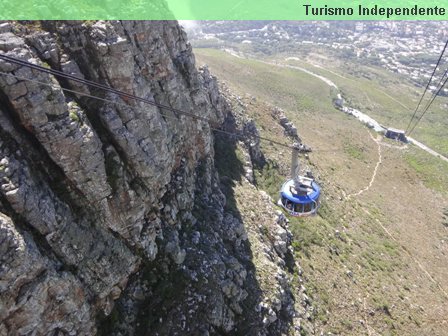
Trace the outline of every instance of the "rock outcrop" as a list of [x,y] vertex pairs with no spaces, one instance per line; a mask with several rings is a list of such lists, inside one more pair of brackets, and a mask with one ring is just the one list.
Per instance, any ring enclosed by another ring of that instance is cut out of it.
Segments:
[[[283,220],[277,218],[265,197],[266,214],[261,220],[271,225],[272,239],[265,239],[247,227],[256,223],[244,214],[227,210],[229,196],[221,191],[215,162],[214,139],[210,126],[219,127],[231,113],[229,105],[220,93],[216,81],[205,68],[198,70],[185,34],[175,21],[163,22],[13,22],[0,25],[0,54],[37,64],[83,78],[209,119],[209,123],[93,87],[8,62],[0,59],[0,231],[0,335],[210,335],[214,334],[271,335],[288,333],[295,317],[294,295],[287,279],[287,266],[283,260],[290,251],[290,237]],[[276,290],[262,284],[251,245],[257,243],[268,252],[258,259],[271,265],[276,273],[271,280]],[[258,144],[254,142],[247,144],[252,156],[260,156]],[[248,123],[244,128],[245,133],[258,134],[254,124]],[[260,193],[251,186],[254,199]]]
[[298,135],[296,126],[286,117],[283,110],[277,107],[273,107],[271,111],[271,116],[283,127],[285,134],[285,135],[290,137],[295,141],[299,143],[301,143],[301,139]]

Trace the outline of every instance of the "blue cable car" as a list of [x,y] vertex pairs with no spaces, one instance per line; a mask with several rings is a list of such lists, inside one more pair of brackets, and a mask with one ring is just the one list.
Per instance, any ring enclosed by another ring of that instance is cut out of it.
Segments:
[[315,182],[313,178],[298,175],[299,170],[298,155],[300,151],[304,148],[302,144],[294,144],[292,152],[291,173],[292,178],[283,184],[280,190],[280,198],[278,202],[278,205],[284,208],[291,216],[303,217],[316,214],[320,204],[319,199],[321,191],[319,185]]
[[313,179],[302,176],[298,176],[296,179],[292,179],[285,182],[281,188],[280,193],[280,198],[278,204],[286,210],[291,216],[307,216],[316,214],[320,204],[319,201],[320,191],[320,187]]

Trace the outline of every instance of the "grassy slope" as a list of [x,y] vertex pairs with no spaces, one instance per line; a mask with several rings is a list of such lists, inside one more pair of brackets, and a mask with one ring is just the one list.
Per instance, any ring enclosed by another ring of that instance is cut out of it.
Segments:
[[[249,114],[255,119],[263,135],[282,140],[282,131],[269,115],[271,104],[284,108],[287,115],[296,125],[305,143],[316,149],[307,164],[318,177],[324,191],[322,209],[317,217],[290,221],[295,235],[295,248],[308,280],[307,284],[318,308],[315,321],[317,331],[356,335],[379,333],[383,335],[443,335],[448,302],[443,293],[448,291],[448,273],[444,260],[447,250],[447,232],[442,223],[442,209],[448,206],[448,165],[414,148],[404,149],[382,146],[383,161],[374,184],[369,191],[347,202],[342,195],[358,191],[368,184],[373,168],[378,160],[377,145],[370,137],[367,129],[354,120],[331,107],[331,93],[328,87],[315,78],[294,70],[277,68],[254,61],[239,59],[215,50],[196,49],[199,64],[208,63],[213,73],[247,101]],[[265,189],[274,197],[280,184],[288,172],[289,152],[265,142],[261,145],[271,164],[258,174],[259,187]],[[248,93],[258,99],[245,98]],[[379,104],[372,95],[372,104]]]
[[[387,70],[378,67],[342,62],[335,62],[310,55],[303,59],[307,61],[289,60],[288,64],[301,66],[326,77],[334,81],[339,87],[349,102],[350,106],[355,107],[368,114],[382,123],[391,127],[406,129],[420,97],[423,92],[423,88],[416,89],[408,80],[406,76],[394,74]],[[448,155],[448,139],[445,135],[448,124],[448,118],[446,118],[446,109],[448,98],[444,97],[438,97],[413,132],[412,136],[445,155]],[[418,117],[429,99],[430,95],[428,93],[419,110]],[[310,65],[320,65],[321,68]]]

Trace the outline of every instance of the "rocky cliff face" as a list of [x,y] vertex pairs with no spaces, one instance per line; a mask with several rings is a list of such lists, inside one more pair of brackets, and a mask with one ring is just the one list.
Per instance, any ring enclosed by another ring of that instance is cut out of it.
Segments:
[[[267,196],[262,196],[242,175],[238,185],[246,185],[250,195],[263,210],[263,215],[226,206],[236,195],[222,192],[215,157],[223,154],[214,151],[215,139],[207,123],[116,95],[0,60],[0,259],[0,335],[176,335],[240,334],[269,335],[292,332],[306,312],[297,310],[285,261],[290,253],[287,223],[281,215],[275,213]],[[216,128],[232,117],[229,105],[219,92],[216,81],[205,68],[198,70],[185,34],[176,22],[86,22],[4,23],[0,25],[0,53],[101,83],[211,120]],[[228,146],[238,146],[232,139],[221,139]],[[90,98],[97,95],[105,100]]]

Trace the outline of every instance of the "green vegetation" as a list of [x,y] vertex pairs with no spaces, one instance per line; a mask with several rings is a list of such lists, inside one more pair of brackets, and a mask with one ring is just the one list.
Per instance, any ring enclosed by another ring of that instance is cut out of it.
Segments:
[[352,158],[359,160],[365,161],[366,159],[363,148],[361,148],[352,143],[347,143],[344,148],[345,153],[346,153]]
[[80,118],[78,114],[79,106],[75,101],[73,101],[68,104],[69,114],[70,119],[75,122],[80,122]]
[[443,193],[448,194],[448,173],[448,163],[425,152],[416,148],[413,148],[405,154],[404,157],[406,161],[417,173],[422,182],[429,188]]
[[[201,49],[196,51],[199,61],[209,64],[211,71],[227,84],[232,91],[244,98],[247,93],[247,113],[255,120],[262,136],[287,142],[282,129],[270,115],[273,105],[282,108],[289,119],[294,122],[302,139],[315,150],[302,163],[316,175],[323,191],[322,203],[317,216],[305,218],[289,217],[289,227],[294,237],[292,244],[296,260],[303,269],[307,293],[312,299],[315,310],[312,316],[317,333],[334,332],[343,335],[366,335],[366,325],[380,335],[414,335],[425,334],[427,321],[415,321],[414,317],[422,313],[415,307],[424,305],[427,316],[446,306],[443,298],[413,258],[415,254],[419,262],[444,287],[442,274],[432,263],[438,251],[432,248],[435,236],[442,234],[441,214],[447,205],[433,202],[434,212],[425,211],[420,202],[420,197],[443,199],[448,191],[448,164],[411,145],[406,148],[387,139],[382,145],[382,161],[372,187],[361,195],[347,198],[347,194],[354,194],[368,186],[378,157],[377,144],[371,140],[365,125],[333,108],[332,101],[334,94],[324,82],[300,71],[282,68],[252,60],[240,59],[219,51]],[[405,80],[370,66],[342,65],[346,72],[341,72],[336,69],[320,69],[306,63],[298,62],[300,66],[321,74],[337,83],[354,106],[370,110],[379,115],[378,120],[384,123],[401,127],[396,121],[402,122],[408,115],[407,105],[412,106],[419,96]],[[267,191],[276,201],[279,189],[289,173],[290,152],[266,141],[260,144],[268,164],[255,171],[257,188]],[[435,141],[437,134],[431,135],[422,123],[422,131]],[[448,223],[448,208],[442,220]],[[361,320],[366,320],[366,324],[357,323]]]
[[[337,84],[349,106],[356,108],[366,113],[381,123],[390,127],[406,129],[415,107],[422,93],[422,89],[416,89],[406,76],[397,74],[376,66],[344,62],[336,69],[330,61],[323,67],[316,67],[306,62],[295,60],[291,60],[287,62],[292,65],[298,65],[320,75],[325,76]],[[448,98],[440,96],[434,103],[414,131],[412,136],[444,155],[448,155],[448,138],[444,137],[448,124],[448,120],[445,116],[444,112],[448,103]],[[422,106],[427,105],[425,100]]]
[[78,115],[76,111],[77,110],[70,109],[69,112],[69,116],[71,120],[75,122],[79,122],[80,120]]
[[312,248],[316,246],[323,246],[323,239],[322,232],[319,231],[317,226],[310,225],[309,220],[300,218],[293,218],[290,222],[291,231],[294,236],[294,240],[293,247],[295,251],[301,253],[305,256],[311,258]]
[[280,172],[278,163],[273,160],[268,160],[268,161],[263,168],[255,170],[255,177],[257,182],[257,186],[261,189],[264,190],[274,199],[278,198],[278,193],[281,186],[285,181],[285,177]]
[[48,69],[51,69],[51,67],[47,62],[43,61],[42,62],[42,66]]
[[[271,65],[248,59],[239,59],[222,51],[210,49],[197,49],[196,53],[204,57],[206,61],[219,58],[219,63],[213,65],[225,71],[228,75],[221,78],[229,80],[238,92],[245,92],[258,97],[263,96],[270,104],[294,111],[304,113],[320,112],[326,110],[332,109],[332,100],[330,88],[320,81],[312,80],[314,77],[308,74],[287,68],[281,68]],[[310,97],[321,97],[317,100],[310,98]]]
[[397,58],[398,61],[403,64],[408,65],[415,67],[419,67],[423,64],[434,64],[438,61],[437,60],[436,56],[432,55],[429,55],[425,53],[420,53],[422,54],[413,54],[412,57],[408,56],[399,55]]

